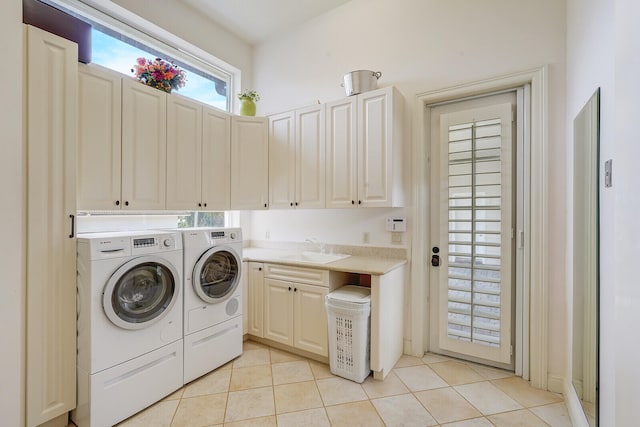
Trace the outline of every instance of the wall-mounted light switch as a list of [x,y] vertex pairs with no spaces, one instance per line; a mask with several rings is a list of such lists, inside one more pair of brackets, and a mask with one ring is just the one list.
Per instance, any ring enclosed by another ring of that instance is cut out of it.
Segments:
[[605,187],[612,187],[612,159],[610,159],[604,162],[604,175]]

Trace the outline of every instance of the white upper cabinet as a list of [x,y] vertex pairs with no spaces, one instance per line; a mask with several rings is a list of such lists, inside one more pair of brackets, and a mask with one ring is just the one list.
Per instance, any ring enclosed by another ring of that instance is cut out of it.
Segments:
[[168,97],[167,114],[167,209],[210,210],[228,210],[230,205],[230,114],[208,107],[201,103],[179,96],[173,95]]
[[211,210],[230,210],[231,151],[231,114],[204,105],[203,111],[202,164],[202,209]]
[[122,114],[122,198],[124,202],[123,208],[139,210],[165,209],[166,193],[166,127],[165,123],[167,116],[167,93],[142,84],[132,79],[123,79]]
[[201,196],[202,138],[202,104],[179,96],[169,96],[167,104],[167,159],[166,176],[167,209],[180,209],[195,210],[202,206]]
[[270,116],[270,142],[269,153],[270,175],[269,186],[270,208],[321,208],[325,206],[325,105],[314,105],[313,106],[293,111]]
[[107,210],[118,209],[121,204],[121,97],[122,79],[120,74],[97,66],[88,66],[84,64],[78,64],[78,125],[77,176],[77,209],[82,210]]
[[296,144],[295,129],[295,111],[288,112],[275,115],[269,117],[269,201],[271,209],[280,208],[289,208],[294,206],[295,194],[295,148]]
[[238,210],[263,210],[268,208],[269,151],[268,128],[268,118],[259,117],[233,116],[231,122],[232,126],[231,155],[231,209]]
[[348,99],[327,104],[327,207],[347,207],[352,206],[375,207],[396,207],[404,205],[404,192],[402,162],[402,119],[403,99],[394,86],[364,93]]

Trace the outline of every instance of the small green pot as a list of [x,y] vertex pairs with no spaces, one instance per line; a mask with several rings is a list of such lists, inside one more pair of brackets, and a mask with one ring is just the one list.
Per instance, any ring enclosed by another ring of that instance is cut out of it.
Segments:
[[246,98],[242,98],[244,99],[241,99],[240,108],[240,115],[245,116],[255,116],[256,112],[256,106],[255,102],[250,99]]

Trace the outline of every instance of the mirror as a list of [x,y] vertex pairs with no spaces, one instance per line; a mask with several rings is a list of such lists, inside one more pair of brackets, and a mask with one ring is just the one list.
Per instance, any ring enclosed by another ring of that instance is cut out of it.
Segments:
[[599,103],[600,91],[598,88],[574,120],[573,228],[573,331],[572,354],[572,382],[577,395],[580,399],[587,420],[590,426],[597,426],[598,412],[598,296],[599,256],[598,252],[599,234],[598,218],[599,164],[599,123],[600,107]]

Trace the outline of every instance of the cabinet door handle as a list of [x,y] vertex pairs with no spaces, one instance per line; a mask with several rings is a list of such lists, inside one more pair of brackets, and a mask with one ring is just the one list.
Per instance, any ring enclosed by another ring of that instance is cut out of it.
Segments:
[[294,288],[294,292],[297,292],[297,288]]
[[115,203],[116,206],[119,206],[120,205],[120,201],[118,200],[116,200]]
[[262,271],[262,267],[259,267],[258,270],[261,271]]
[[198,203],[198,207],[202,207],[202,204],[200,203]]
[[290,206],[293,206],[293,202],[290,202]]
[[69,216],[71,220],[71,230],[69,236],[69,238],[73,238],[75,234],[75,216],[73,215],[69,215]]
[[358,202],[359,205],[363,203],[362,202],[360,199]]
[[207,207],[207,203],[205,201],[204,206],[205,207]]
[[125,201],[125,206],[129,206],[129,201]]
[[290,292],[292,288],[290,287],[288,287],[288,289]]

